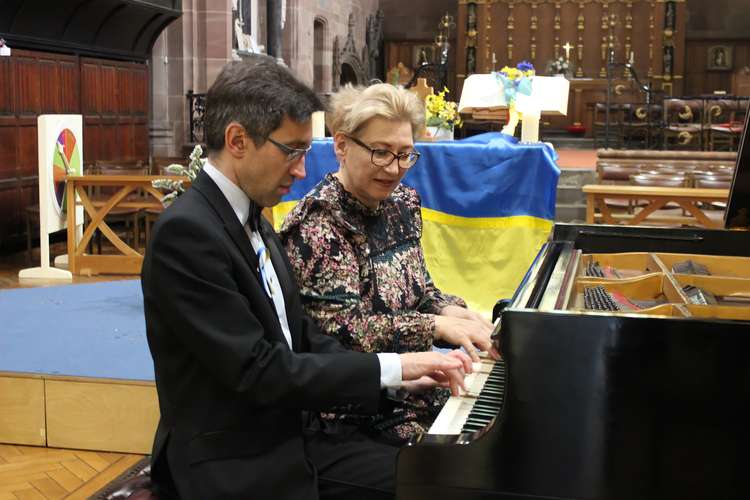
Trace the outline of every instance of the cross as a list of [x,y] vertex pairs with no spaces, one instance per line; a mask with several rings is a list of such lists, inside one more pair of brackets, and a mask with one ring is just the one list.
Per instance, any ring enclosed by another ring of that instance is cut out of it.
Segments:
[[574,48],[569,42],[565,42],[567,43],[561,47],[565,50],[566,56],[566,60],[569,60],[569,53],[572,48]]

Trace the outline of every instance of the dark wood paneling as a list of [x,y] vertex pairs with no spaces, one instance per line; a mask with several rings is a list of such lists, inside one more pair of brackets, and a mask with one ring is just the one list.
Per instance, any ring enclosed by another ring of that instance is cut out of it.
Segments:
[[81,93],[82,99],[81,112],[85,115],[95,113],[99,113],[101,109],[101,100],[104,93],[97,89],[102,89],[99,79],[99,73],[97,65],[81,62]]
[[127,68],[117,68],[116,73],[116,80],[117,114],[127,114],[133,110],[134,96],[134,73]]
[[17,129],[14,127],[0,127],[0,179],[8,178],[15,176],[15,172],[17,163],[16,147],[17,141]]
[[[62,112],[61,91],[54,86],[40,83],[40,112],[54,114],[58,114]],[[39,72],[41,82],[60,82],[60,75],[59,66],[55,61],[45,60],[39,61]]]
[[26,205],[39,203],[36,179],[38,170],[37,115],[48,113],[67,113],[84,115],[83,159],[85,163],[92,163],[96,160],[147,160],[149,156],[147,119],[149,106],[149,73],[146,64],[124,62],[14,49],[12,58],[0,58],[0,215],[0,250],[9,239],[20,240],[25,230],[23,216]]
[[136,159],[144,158],[149,156],[149,139],[148,124],[144,118],[143,122],[136,125],[134,133],[134,155]]
[[[732,73],[750,64],[750,40],[724,39],[702,39],[700,40],[688,40],[686,44],[686,59],[690,61],[686,69],[685,93],[689,95],[695,95],[708,94],[718,90],[732,93]],[[733,55],[732,68],[728,70],[708,70],[708,55],[710,47],[718,45],[725,45],[733,47]]]
[[0,60],[0,116],[12,114],[13,110],[12,107],[13,99],[11,79],[11,65],[10,58],[2,57]]
[[61,61],[59,65],[60,73],[60,84],[59,86],[62,106],[61,113],[79,113],[81,108],[80,101],[80,78],[79,67],[75,62]]
[[[116,74],[116,68],[108,64],[102,64],[99,66],[100,78],[100,89],[106,89],[109,91],[101,92],[101,107],[99,111],[102,115],[114,115],[118,113],[117,100],[117,95],[119,90],[117,85]],[[97,88],[91,92],[100,92]]]
[[37,127],[35,126],[21,126],[17,128],[18,134],[18,160],[16,164],[17,173],[23,176],[38,175],[38,166]]
[[41,111],[41,92],[40,69],[38,60],[30,57],[22,57],[15,63],[15,90],[16,96],[15,111],[17,115],[38,115]]
[[83,139],[84,147],[84,163],[92,163],[88,158],[102,158],[105,157],[101,154],[100,147],[102,140],[99,127],[95,125],[90,124],[90,120],[84,120],[84,135]]

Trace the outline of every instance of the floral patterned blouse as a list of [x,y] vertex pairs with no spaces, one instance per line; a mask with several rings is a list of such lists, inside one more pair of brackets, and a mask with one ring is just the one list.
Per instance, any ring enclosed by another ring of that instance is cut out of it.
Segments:
[[[466,306],[460,298],[442,293],[433,283],[427,270],[420,242],[422,227],[420,196],[412,189],[400,184],[376,209],[369,209],[350,194],[333,174],[328,174],[288,215],[281,229],[281,235],[298,280],[304,307],[325,333],[334,336],[351,349],[366,352],[410,352],[431,350],[434,338],[435,316],[446,305]],[[371,417],[348,415],[323,415],[328,419],[335,419],[364,426],[393,440],[402,441],[415,433],[427,430],[447,398],[448,390],[435,389],[419,395],[408,394],[405,399],[394,404],[393,413]]]

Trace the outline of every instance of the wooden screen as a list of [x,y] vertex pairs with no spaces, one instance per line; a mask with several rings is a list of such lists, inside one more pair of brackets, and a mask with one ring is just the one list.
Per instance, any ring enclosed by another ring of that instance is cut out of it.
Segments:
[[0,57],[0,215],[0,250],[24,235],[24,207],[38,204],[37,177],[37,116],[41,114],[82,114],[84,119],[84,161],[87,165],[99,159],[148,160],[149,152],[147,121],[149,105],[148,82],[148,67],[144,64],[85,58],[75,56],[14,49],[11,57]]

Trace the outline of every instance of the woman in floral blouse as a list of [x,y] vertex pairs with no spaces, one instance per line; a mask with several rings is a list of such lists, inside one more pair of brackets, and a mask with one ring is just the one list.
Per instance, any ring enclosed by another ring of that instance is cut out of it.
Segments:
[[[284,222],[281,232],[290,260],[295,269],[306,310],[326,334],[334,336],[351,349],[368,352],[405,352],[429,350],[435,342],[463,346],[476,362],[477,349],[497,354],[491,346],[490,336],[492,325],[478,314],[467,309],[463,299],[440,292],[433,283],[427,271],[420,242],[422,227],[419,195],[399,182],[420,157],[414,148],[414,139],[424,125],[424,108],[412,92],[385,83],[364,88],[346,87],[331,98],[332,116],[330,127],[334,134],[334,146],[339,165],[338,172],[328,175],[297,205]],[[435,381],[426,378],[409,386],[409,394],[396,400],[392,412],[375,416],[325,415],[327,419],[360,425],[397,444],[415,433],[427,430],[447,398],[448,392]]]

